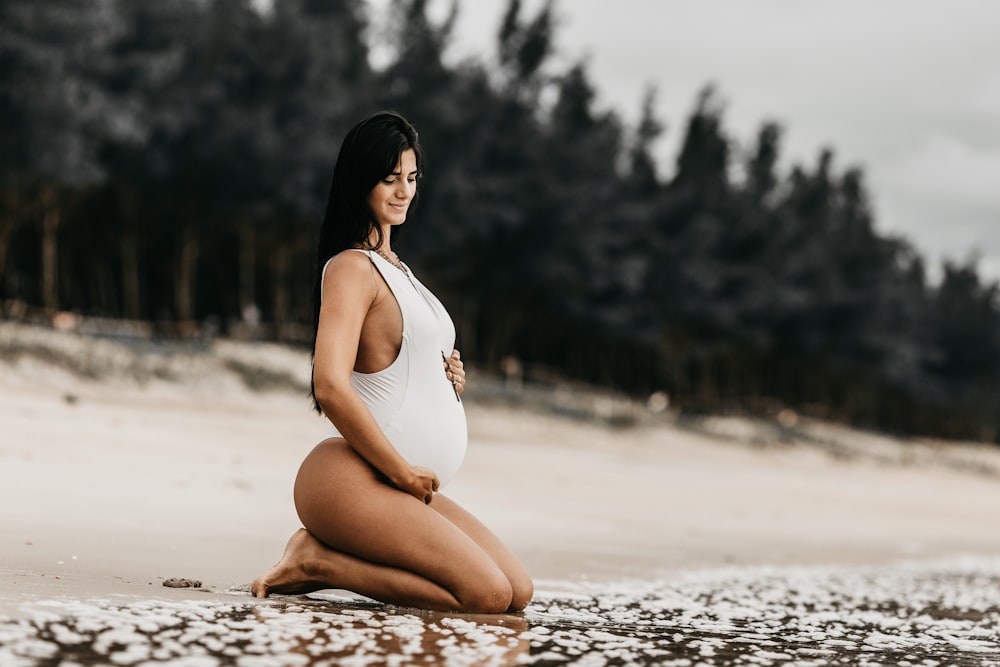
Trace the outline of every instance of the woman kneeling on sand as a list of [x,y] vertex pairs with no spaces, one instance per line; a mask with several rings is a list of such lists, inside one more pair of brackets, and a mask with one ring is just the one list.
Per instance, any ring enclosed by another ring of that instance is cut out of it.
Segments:
[[319,244],[316,286],[316,325],[313,364],[313,399],[335,428],[303,461],[294,485],[294,504],[304,527],[290,538],[280,562],[252,583],[253,595],[264,598],[270,593],[304,593],[324,588],[347,589],[386,603],[445,611],[496,613],[523,610],[533,594],[532,581],[518,560],[480,521],[437,490],[457,472],[466,450],[467,432],[461,396],[465,383],[463,364],[454,346],[455,328],[445,309],[391,250],[391,241],[415,200],[424,157],[414,128],[398,114],[382,111],[359,123],[345,137],[336,163]]

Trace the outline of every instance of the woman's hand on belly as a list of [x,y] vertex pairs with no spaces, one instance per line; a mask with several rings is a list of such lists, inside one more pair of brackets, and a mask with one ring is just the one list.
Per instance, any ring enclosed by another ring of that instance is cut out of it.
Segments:
[[437,491],[440,485],[436,474],[431,470],[427,468],[416,466],[411,466],[408,474],[402,478],[397,480],[392,480],[394,485],[401,490],[415,497],[425,503],[430,503],[433,497],[433,493]]
[[464,369],[464,364],[460,357],[460,352],[454,348],[450,356],[444,358],[444,367],[446,376],[455,388],[455,390],[459,395],[463,392],[466,380],[466,375]]

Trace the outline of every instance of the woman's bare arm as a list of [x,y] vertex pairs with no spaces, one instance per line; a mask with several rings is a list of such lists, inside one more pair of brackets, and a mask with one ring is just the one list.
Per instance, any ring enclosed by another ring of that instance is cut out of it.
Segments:
[[344,252],[334,258],[327,268],[322,287],[323,292],[315,350],[313,374],[316,398],[324,412],[352,448],[389,479],[394,486],[426,502],[438,488],[438,480],[432,471],[408,464],[382,432],[370,411],[352,387],[350,381],[357,356],[362,327],[379,294],[379,284],[375,280],[369,258],[362,253]]

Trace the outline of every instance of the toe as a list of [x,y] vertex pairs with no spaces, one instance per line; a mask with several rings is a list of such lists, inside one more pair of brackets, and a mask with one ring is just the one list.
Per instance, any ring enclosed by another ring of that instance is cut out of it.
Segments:
[[260,579],[256,579],[251,586],[251,593],[253,597],[260,599],[267,598],[267,585],[266,587]]

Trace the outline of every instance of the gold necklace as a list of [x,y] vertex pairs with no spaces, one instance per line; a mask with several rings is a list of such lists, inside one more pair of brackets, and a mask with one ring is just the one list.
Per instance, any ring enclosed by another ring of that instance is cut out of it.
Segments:
[[406,268],[398,259],[398,254],[395,260],[391,258],[379,248],[376,248],[375,251],[378,254],[384,259],[396,268],[405,274],[409,274]]

